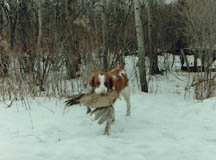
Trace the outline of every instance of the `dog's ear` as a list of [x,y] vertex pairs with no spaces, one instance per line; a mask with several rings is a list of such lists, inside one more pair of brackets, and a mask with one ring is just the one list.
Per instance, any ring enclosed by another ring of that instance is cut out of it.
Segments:
[[95,79],[95,75],[92,75],[89,79],[89,84],[91,87],[95,87],[95,81],[94,83]]

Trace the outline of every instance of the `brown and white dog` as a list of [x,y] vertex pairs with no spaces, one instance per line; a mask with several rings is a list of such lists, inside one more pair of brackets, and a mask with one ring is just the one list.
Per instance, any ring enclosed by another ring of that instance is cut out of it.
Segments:
[[108,91],[112,90],[116,90],[125,100],[127,104],[127,111],[126,115],[129,116],[130,116],[131,111],[130,110],[131,106],[130,101],[130,90],[128,84],[128,78],[124,69],[125,66],[123,65],[119,65],[121,66],[117,69],[113,69],[107,72],[102,72],[93,74],[89,79],[89,85],[93,88],[95,93],[98,94],[105,95]]

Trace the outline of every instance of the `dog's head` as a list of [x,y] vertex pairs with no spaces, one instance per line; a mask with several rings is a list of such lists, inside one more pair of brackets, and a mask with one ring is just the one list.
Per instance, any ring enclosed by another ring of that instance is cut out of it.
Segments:
[[94,91],[96,94],[100,94],[103,95],[107,93],[108,91],[112,89],[113,85],[113,80],[111,76],[106,73],[102,73],[104,72],[101,73],[97,73],[92,75],[89,79],[89,85],[95,89]]

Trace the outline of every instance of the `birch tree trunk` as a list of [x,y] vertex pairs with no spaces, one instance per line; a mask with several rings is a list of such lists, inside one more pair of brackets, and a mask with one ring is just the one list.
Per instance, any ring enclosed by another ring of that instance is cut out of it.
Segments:
[[139,58],[139,73],[140,77],[141,91],[146,92],[148,92],[148,86],[147,82],[146,73],[145,56],[144,39],[143,29],[142,27],[141,14],[141,6],[139,0],[134,0],[134,12],[135,18],[136,32],[138,48]]

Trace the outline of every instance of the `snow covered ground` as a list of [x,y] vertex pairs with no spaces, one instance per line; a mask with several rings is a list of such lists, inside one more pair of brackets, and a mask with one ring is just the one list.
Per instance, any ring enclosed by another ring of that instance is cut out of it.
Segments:
[[126,117],[126,103],[122,100],[118,100],[115,105],[116,113],[116,121],[111,127],[111,136],[103,136],[104,126],[98,125],[94,118],[86,115],[86,107],[75,107],[63,112],[64,108],[64,100],[42,98],[30,99],[32,98],[25,99],[25,103],[17,101],[10,108],[6,108],[6,104],[0,101],[0,160],[122,160],[216,160],[216,98],[207,99],[202,102],[194,100],[191,96],[187,95],[185,99],[185,90],[186,80],[188,76],[184,73],[178,73],[178,77],[172,73],[167,76],[156,76],[152,82],[154,93],[140,93],[139,91],[133,92],[131,99],[132,103],[132,113],[131,117]]

